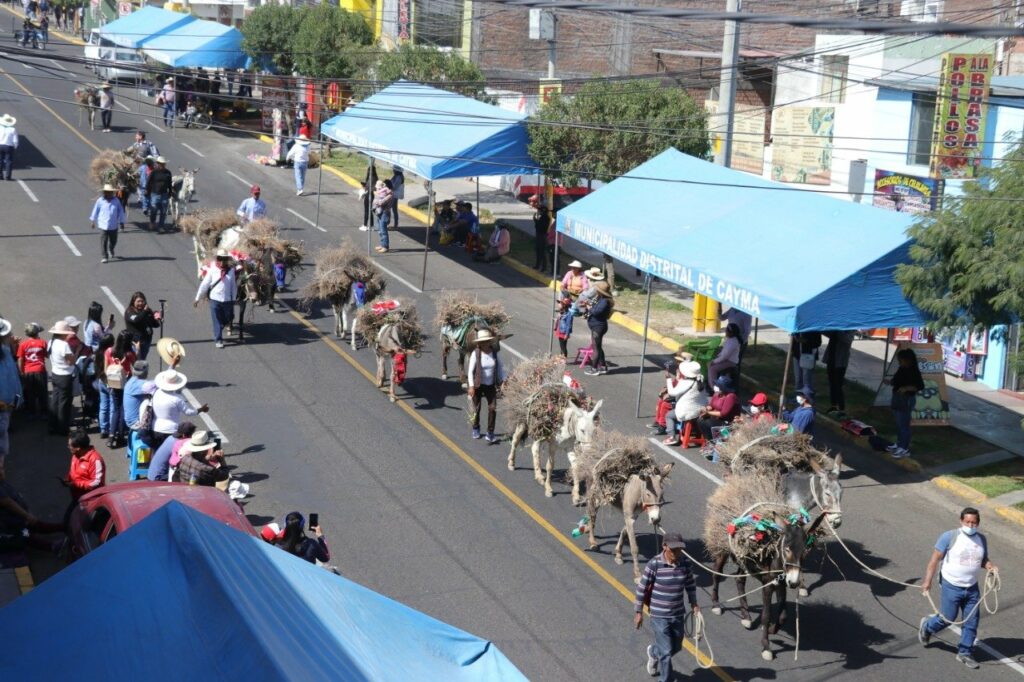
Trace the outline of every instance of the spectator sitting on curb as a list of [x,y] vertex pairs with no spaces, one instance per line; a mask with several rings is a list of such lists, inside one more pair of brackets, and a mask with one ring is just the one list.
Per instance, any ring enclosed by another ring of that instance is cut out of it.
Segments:
[[474,260],[490,263],[495,263],[499,261],[501,257],[507,255],[510,249],[511,238],[511,234],[507,225],[504,221],[498,220],[495,225],[487,247],[485,252],[474,254]]
[[815,412],[814,407],[809,397],[802,391],[796,392],[796,399],[797,407],[793,410],[785,410],[783,413],[783,420],[791,424],[796,431],[809,436],[813,436],[814,428]]
[[147,479],[151,481],[171,481],[180,460],[180,450],[183,445],[188,442],[195,433],[197,428],[195,424],[189,421],[181,421],[173,437],[165,439],[154,453],[148,466],[147,473]]
[[219,489],[226,490],[229,477],[229,473],[225,465],[222,450],[216,449],[218,445],[210,436],[209,431],[195,431],[189,441],[181,446],[179,450],[181,457],[177,474],[178,480],[194,485],[215,486]]
[[100,455],[92,445],[88,435],[84,430],[78,430],[72,434],[68,441],[68,446],[72,456],[67,479],[59,479],[69,490],[73,503],[85,494],[105,485],[105,473],[106,469],[104,461]]
[[582,263],[578,260],[574,260],[568,264],[568,270],[561,280],[561,291],[562,295],[575,299],[588,287],[588,281],[582,270]]

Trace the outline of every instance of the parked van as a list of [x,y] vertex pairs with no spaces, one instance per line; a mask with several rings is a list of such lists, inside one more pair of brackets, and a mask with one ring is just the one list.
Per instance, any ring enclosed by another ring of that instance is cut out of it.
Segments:
[[89,62],[88,67],[93,68],[92,64],[100,59],[100,48],[103,47],[115,48],[114,43],[107,38],[103,38],[100,34],[100,29],[94,28],[90,33],[87,41],[84,47],[84,53],[85,59]]
[[96,67],[96,73],[99,78],[106,81],[116,81],[121,80],[128,81],[143,80],[145,73],[145,59],[137,50],[126,48],[115,48],[101,47],[99,51],[99,62]]

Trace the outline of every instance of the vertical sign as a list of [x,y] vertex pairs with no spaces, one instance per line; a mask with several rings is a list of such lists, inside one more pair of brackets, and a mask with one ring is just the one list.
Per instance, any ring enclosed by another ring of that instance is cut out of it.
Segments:
[[[915,352],[925,388],[917,393],[914,407],[911,413],[911,424],[923,426],[941,426],[949,424],[949,398],[945,378],[945,365],[942,345],[938,343],[902,343],[899,348],[910,348]],[[898,367],[898,362],[894,356],[890,361],[875,401],[876,406],[889,404],[892,394],[891,388],[885,381],[891,381]]]
[[410,40],[412,31],[411,14],[411,0],[397,0],[397,17],[396,36],[398,40]]
[[937,94],[930,165],[930,175],[935,178],[971,179],[977,177],[980,168],[987,110],[988,94],[990,89],[994,59],[991,54],[968,54],[948,53],[943,57],[940,79]]

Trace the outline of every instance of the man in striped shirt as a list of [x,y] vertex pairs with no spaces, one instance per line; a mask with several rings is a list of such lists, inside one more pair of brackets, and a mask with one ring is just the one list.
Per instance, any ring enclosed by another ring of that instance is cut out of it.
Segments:
[[660,682],[666,682],[673,678],[672,656],[681,649],[684,632],[684,620],[686,613],[685,597],[694,613],[699,613],[700,609],[696,601],[696,583],[689,560],[679,551],[684,548],[683,538],[677,533],[667,533],[663,539],[663,552],[649,561],[646,566],[636,591],[634,624],[638,630],[642,625],[644,606],[649,608],[654,639],[654,644],[648,646],[646,670],[651,676],[660,675]]

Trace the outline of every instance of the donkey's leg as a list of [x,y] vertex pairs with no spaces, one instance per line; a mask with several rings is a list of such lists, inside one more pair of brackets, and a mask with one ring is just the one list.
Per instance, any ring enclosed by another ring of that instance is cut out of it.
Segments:
[[466,350],[460,347],[458,350],[458,363],[460,383],[463,389],[468,389],[468,378],[466,372]]
[[514,471],[515,467],[515,463],[516,449],[520,444],[526,433],[527,428],[525,424],[517,424],[512,435],[510,452],[508,457],[507,466],[510,471]]
[[626,522],[625,529],[628,537],[632,559],[633,567],[633,572],[634,582],[638,584],[640,581],[640,570],[638,564],[638,550],[636,537],[635,524],[636,519],[628,515],[624,510],[624,515]]
[[447,364],[448,354],[450,350],[450,345],[446,336],[442,334],[440,339],[441,343],[440,354],[441,357],[442,371],[441,377],[443,381],[448,379],[448,371]]
[[351,346],[354,351],[359,349],[357,338],[358,326],[358,316],[353,312],[350,331]]
[[622,552],[622,548],[627,532],[626,526],[624,525],[619,534],[613,554],[614,562],[619,565],[623,565]]
[[596,549],[598,545],[594,532],[594,530],[596,523],[596,516],[599,510],[594,501],[588,499],[587,504],[588,530],[588,543],[589,549]]
[[777,633],[779,629],[785,622],[787,618],[787,607],[786,603],[787,595],[787,588],[784,582],[776,586],[775,591],[778,595],[778,607],[777,616],[774,620],[773,626],[771,630],[771,634]]
[[340,339],[344,338],[344,331],[347,326],[347,315],[343,306],[332,305],[332,311],[334,316],[335,326],[334,332],[336,337]]
[[544,482],[545,496],[549,497],[553,497],[553,490],[551,486],[552,475],[553,471],[557,446],[554,438],[547,439],[547,462]]
[[397,400],[395,389],[395,380],[396,376],[394,356],[395,355],[391,354],[388,357],[388,361],[390,365],[390,378],[388,388],[389,400],[394,404]]
[[773,660],[774,655],[770,648],[769,637],[771,604],[776,586],[772,581],[763,591],[762,622],[762,635],[761,640],[762,650],[761,655],[763,660],[768,661]]
[[712,611],[715,615],[721,615],[723,611],[722,607],[719,601],[719,587],[722,577],[718,574],[722,572],[728,560],[728,554],[723,554],[715,557],[713,569],[716,572],[712,574],[712,591],[711,595]]
[[541,453],[540,449],[545,443],[545,441],[540,440],[536,440],[531,444],[531,449],[535,481],[540,485],[544,486],[544,477],[542,472]]
[[[749,605],[746,596],[740,596],[739,600],[741,613],[741,625],[748,630],[752,627],[752,621],[749,610]],[[745,595],[746,591],[746,575],[741,564],[738,569],[739,572],[736,579],[738,594]]]
[[572,479],[572,502],[574,506],[580,506],[583,502],[580,492],[580,482],[581,476],[576,475],[576,457],[573,449],[568,450],[569,468]]
[[377,362],[376,377],[378,388],[383,388],[385,384],[385,360],[383,352],[379,348],[376,351],[376,364]]

